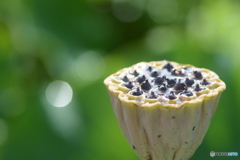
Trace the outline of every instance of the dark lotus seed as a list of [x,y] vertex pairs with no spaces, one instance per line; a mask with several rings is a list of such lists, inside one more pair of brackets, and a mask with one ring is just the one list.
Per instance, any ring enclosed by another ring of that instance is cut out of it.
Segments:
[[162,92],[166,92],[167,90],[167,88],[165,84],[164,83],[162,87],[158,86],[158,90]]
[[139,96],[143,94],[142,90],[141,92],[139,86],[132,94],[132,95],[137,96]]
[[200,79],[199,80],[203,78],[202,73],[199,71],[194,71],[194,75],[196,79]]
[[193,96],[193,93],[190,91],[186,89],[181,93],[187,96]]
[[155,71],[151,73],[151,76],[156,78],[158,76],[158,72],[156,71]]
[[179,80],[177,84],[176,82],[176,85],[174,87],[175,90],[184,90],[185,86],[186,86],[185,83],[181,83],[181,80]]
[[204,78],[201,84],[204,85],[208,85],[210,83],[205,79]]
[[173,75],[178,75],[176,73],[176,69],[175,69],[171,71],[172,76]]
[[165,79],[165,76],[161,77],[157,77],[155,80],[155,84],[160,85],[162,85]]
[[129,82],[126,84],[125,83],[125,87],[130,88],[128,89],[132,89],[134,87],[131,81]]
[[123,76],[125,77],[122,79],[124,82],[128,82],[129,80],[127,76]]
[[173,66],[169,63],[168,63],[162,68],[165,69],[166,69],[170,72],[173,68]]
[[145,75],[142,76],[137,78],[137,82],[141,83],[146,80],[146,79]]
[[144,90],[150,90],[151,89],[151,85],[147,79],[146,81],[141,84],[141,88]]
[[173,87],[176,83],[176,79],[167,79],[167,82],[169,87]]
[[171,100],[172,100],[177,98],[172,90],[169,95],[166,97]]
[[136,77],[140,74],[135,70],[134,71],[132,74],[133,75]]
[[152,67],[150,65],[147,70],[151,72],[152,71]]
[[195,89],[193,90],[197,92],[198,92],[202,90],[202,88],[198,85],[200,84],[197,84]]
[[171,71],[171,74],[175,76],[184,76],[184,74],[180,69],[179,71],[175,69]]
[[186,78],[185,82],[188,87],[190,87],[195,83],[194,80],[192,80],[188,78]]
[[149,97],[149,98],[154,99],[158,98],[157,97],[153,91],[152,91]]

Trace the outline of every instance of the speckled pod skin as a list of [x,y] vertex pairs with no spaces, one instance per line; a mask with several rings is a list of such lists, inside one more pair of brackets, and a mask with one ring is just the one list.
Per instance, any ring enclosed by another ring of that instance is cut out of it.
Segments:
[[[159,61],[157,62],[142,62],[128,68],[121,70],[105,79],[104,83],[107,87],[114,111],[116,115],[121,128],[125,136],[136,153],[142,160],[186,160],[190,158],[201,143],[208,129],[212,117],[218,105],[221,94],[226,88],[225,83],[221,81],[215,73],[206,69],[199,69],[203,72],[210,78],[214,79],[214,83],[198,94],[199,96],[187,97],[180,103],[176,103],[176,100],[170,100],[164,103],[161,98],[153,99],[148,99],[143,96],[134,96],[129,93],[129,89],[119,84],[123,83],[115,79],[118,77],[124,72],[138,68],[142,66],[148,66],[161,67],[169,61]],[[196,67],[189,65],[185,65],[171,62],[175,67],[180,66],[186,66],[196,68]]]

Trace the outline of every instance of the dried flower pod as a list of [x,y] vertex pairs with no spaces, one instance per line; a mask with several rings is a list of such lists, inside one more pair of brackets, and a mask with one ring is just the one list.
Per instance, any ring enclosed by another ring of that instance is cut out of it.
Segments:
[[[158,61],[154,62],[142,62],[119,71],[106,78],[104,82],[107,87],[116,116],[123,132],[128,141],[139,157],[143,160],[185,160],[190,158],[201,143],[208,129],[212,117],[217,107],[219,99],[226,86],[224,82],[220,80],[217,74],[207,69],[197,68],[191,65],[185,65],[174,62],[164,61]],[[128,78],[128,82],[121,80],[124,75]],[[152,75],[154,70],[158,70],[158,75]],[[182,72],[175,72],[184,68],[184,76]],[[144,75],[137,77],[139,74]]]

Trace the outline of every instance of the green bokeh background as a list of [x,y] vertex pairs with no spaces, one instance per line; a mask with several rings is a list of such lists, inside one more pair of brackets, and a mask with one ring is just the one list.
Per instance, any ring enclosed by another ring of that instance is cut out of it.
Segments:
[[[0,160],[139,160],[124,137],[119,127],[111,106],[103,80],[109,75],[121,69],[142,61],[148,61],[167,60],[190,64],[215,71],[227,85],[227,89],[223,94],[209,129],[203,142],[191,159],[195,160],[220,159],[239,159],[239,157],[209,157],[210,151],[221,152],[240,152],[240,102],[238,97],[240,93],[240,84],[238,78],[240,78],[240,1],[236,0],[148,0],[53,0],[0,0],[0,152]],[[46,90],[49,84],[57,80],[66,81],[74,91],[72,100],[66,107],[54,107],[46,100]]]

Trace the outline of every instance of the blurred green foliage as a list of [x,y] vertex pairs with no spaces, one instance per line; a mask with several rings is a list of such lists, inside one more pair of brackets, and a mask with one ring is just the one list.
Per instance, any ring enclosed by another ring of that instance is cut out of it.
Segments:
[[[67,1],[47,0],[0,0],[0,152],[0,160],[137,160],[137,157],[121,132],[111,106],[103,80],[109,75],[120,69],[141,61],[161,60],[165,59],[182,63],[192,64],[196,66],[210,69],[216,72],[227,85],[227,90],[223,93],[218,109],[213,118],[208,132],[202,144],[191,159],[197,160],[212,159],[209,155],[210,151],[221,152],[240,152],[240,102],[237,97],[240,93],[239,73],[240,67],[240,2],[236,0],[221,0],[217,1],[201,0],[131,0],[71,0]],[[73,89],[73,96],[71,102],[66,107],[55,107],[47,101],[46,92],[47,86],[56,80],[66,81]],[[218,157],[218,159],[233,159],[238,157]]]

